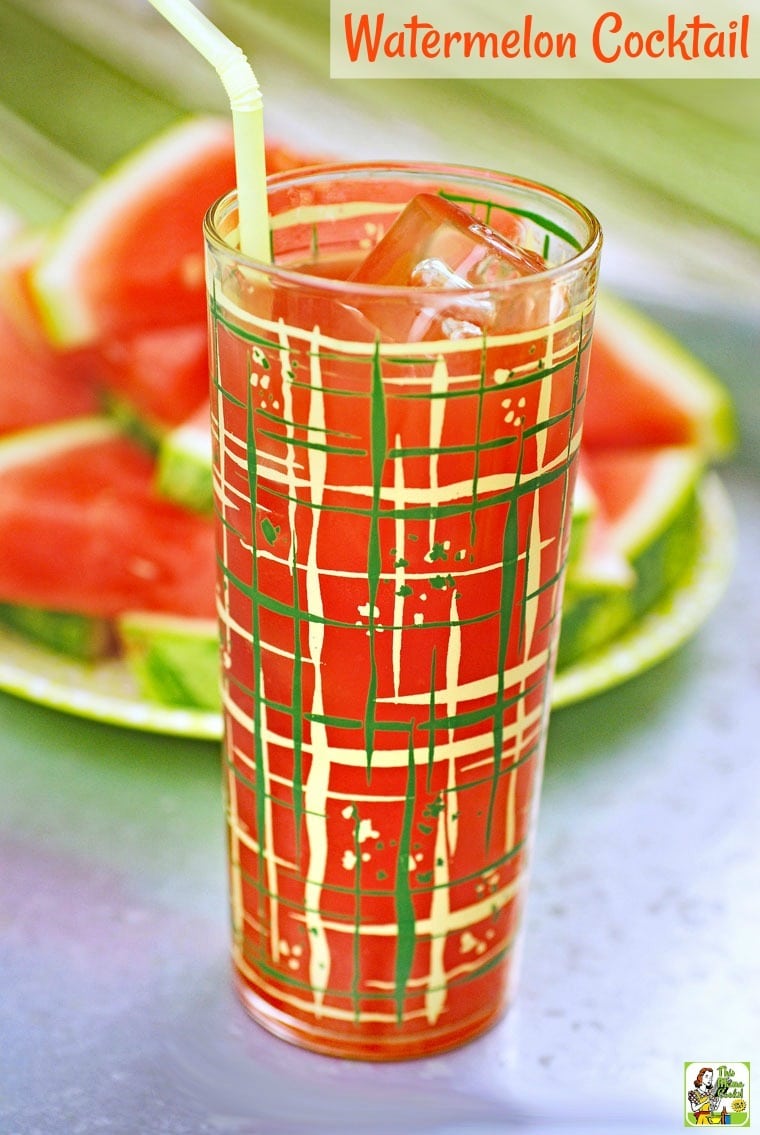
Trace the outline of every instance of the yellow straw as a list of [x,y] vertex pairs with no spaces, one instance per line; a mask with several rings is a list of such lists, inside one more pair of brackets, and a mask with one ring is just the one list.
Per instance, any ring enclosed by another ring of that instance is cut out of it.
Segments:
[[188,0],[149,0],[152,4],[201,55],[215,68],[228,94],[232,113],[239,212],[239,239],[241,252],[266,263],[271,260],[267,199],[262,95],[254,73],[243,51],[229,40],[219,29]]

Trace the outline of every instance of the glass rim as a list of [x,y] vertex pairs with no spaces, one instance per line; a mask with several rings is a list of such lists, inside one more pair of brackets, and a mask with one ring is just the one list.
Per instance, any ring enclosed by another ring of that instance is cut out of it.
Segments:
[[[527,191],[560,203],[585,222],[588,234],[586,242],[566,260],[534,274],[473,286],[468,291],[485,294],[545,284],[564,277],[592,262],[599,255],[603,238],[601,224],[593,212],[575,198],[539,181],[482,167],[442,162],[388,161],[340,161],[300,166],[267,176],[268,193],[296,184],[359,176],[378,179],[407,174],[431,179],[456,177]],[[461,290],[451,286],[393,285],[358,282],[312,274],[290,267],[271,263],[248,255],[229,243],[220,233],[217,226],[224,213],[235,206],[238,196],[236,187],[223,195],[208,208],[203,221],[204,236],[214,250],[241,265],[279,282],[328,294],[344,294],[349,290],[354,294],[387,298],[396,297],[407,298],[421,292],[440,297],[461,295]]]

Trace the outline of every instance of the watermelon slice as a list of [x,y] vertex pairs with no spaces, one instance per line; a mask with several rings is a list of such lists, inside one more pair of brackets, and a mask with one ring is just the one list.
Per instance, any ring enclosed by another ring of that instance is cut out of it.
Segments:
[[581,453],[574,494],[571,537],[566,568],[567,578],[572,581],[572,587],[590,592],[612,589],[629,589],[635,581],[635,576],[625,552],[616,545],[610,530],[610,524],[603,505],[590,480],[587,457]]
[[[118,164],[87,193],[66,219],[50,249],[33,275],[33,283],[48,332],[55,343],[69,346],[124,339],[141,330],[196,322],[205,327],[205,309],[202,223],[207,207],[236,184],[232,131],[226,119],[194,117],[168,130]],[[313,162],[271,139],[266,146],[266,167],[270,173]]]
[[212,710],[220,709],[219,676],[219,643],[216,619],[192,619],[146,612],[128,612],[117,620],[117,631],[128,664],[145,698],[164,704]]
[[147,330],[126,340],[112,340],[103,344],[93,363],[94,376],[106,393],[106,403],[112,407],[119,406],[126,418],[135,417],[148,437],[160,438],[166,430],[178,425],[201,405],[207,415],[208,361],[207,330],[205,324],[193,323],[187,325]]
[[326,159],[324,154],[308,154],[297,150],[277,139],[267,138],[265,145],[265,158],[267,173],[271,175],[300,167],[323,163]]
[[37,237],[22,239],[0,264],[0,435],[45,423],[92,413],[97,409],[97,395],[91,373],[93,360],[87,351],[61,352],[51,347],[40,325],[27,289],[27,276],[38,255],[40,243]]
[[118,643],[112,626],[107,619],[97,618],[66,611],[50,610],[18,604],[0,603],[0,624],[25,638],[31,639],[50,650],[84,661],[92,661],[116,652]]
[[165,435],[160,444],[156,487],[160,494],[199,513],[210,514],[213,508],[212,459],[212,445],[209,404],[207,398],[183,424]]
[[86,194],[65,221],[60,233],[34,274],[33,282],[49,333],[55,342],[68,346],[125,337],[133,332],[151,327],[205,320],[202,220],[208,205],[235,184],[231,130],[225,119],[194,118],[174,127],[121,163]]
[[138,609],[209,618],[214,616],[215,570],[213,525],[209,522],[159,498],[153,491],[154,463],[149,454],[104,418],[87,418],[20,433],[0,443],[0,547],[0,602],[112,619],[125,610]]
[[[648,609],[691,567],[698,549],[698,491],[704,469],[704,457],[696,448],[686,447],[648,448],[584,454],[583,469],[598,502],[597,535],[589,534],[592,570],[583,564],[567,574],[558,662],[560,668],[603,646]],[[613,556],[629,566],[630,580],[606,578],[598,565]]]
[[728,393],[705,366],[658,325],[630,306],[604,293],[598,301],[589,371],[588,390],[584,415],[584,449],[676,445],[694,445],[711,458],[724,458],[734,449],[735,433],[732,405]]

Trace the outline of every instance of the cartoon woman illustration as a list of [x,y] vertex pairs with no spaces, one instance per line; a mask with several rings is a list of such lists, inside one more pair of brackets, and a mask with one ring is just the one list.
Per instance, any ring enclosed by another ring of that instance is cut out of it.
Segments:
[[696,1117],[696,1125],[726,1125],[726,1110],[725,1105],[720,1114],[715,1114],[719,1106],[721,1097],[717,1095],[716,1086],[713,1082],[714,1070],[709,1067],[702,1067],[699,1072],[694,1082],[694,1089],[688,1093],[688,1099],[692,1110]]

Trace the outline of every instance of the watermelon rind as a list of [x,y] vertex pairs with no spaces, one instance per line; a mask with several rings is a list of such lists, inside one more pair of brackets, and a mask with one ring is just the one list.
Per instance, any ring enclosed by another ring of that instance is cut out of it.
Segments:
[[615,350],[632,362],[642,383],[651,386],[658,398],[661,391],[679,406],[692,424],[692,437],[688,440],[712,460],[725,460],[736,448],[737,432],[733,404],[728,390],[708,367],[657,322],[623,300],[605,291],[599,295],[595,317],[595,333],[603,335],[606,341],[615,344]]
[[591,525],[596,512],[598,503],[589,483],[579,470],[576,479],[573,496],[572,509],[572,525],[567,554],[567,571],[573,570],[583,560]]
[[62,421],[27,429],[0,439],[0,476],[5,471],[26,463],[36,463],[70,449],[119,436],[121,432],[117,423],[105,417],[93,416]]
[[[199,160],[207,149],[217,146],[231,134],[226,119],[200,115],[184,120],[158,135],[120,161],[89,190],[66,216],[31,277],[42,319],[51,340],[58,345],[69,347],[92,343],[101,336],[97,312],[88,296],[87,285],[88,270],[92,257],[132,211],[155,186],[169,183],[187,168],[191,159]],[[202,246],[199,232],[199,251]]]
[[694,635],[721,600],[733,572],[736,554],[736,523],[731,502],[719,478],[712,473],[703,479],[698,491],[697,551],[691,563],[685,565],[674,586],[665,591],[649,609],[612,640],[583,655],[571,664],[558,670],[552,687],[552,709],[557,710],[606,692],[644,673],[670,656]]
[[108,620],[66,611],[48,610],[20,604],[0,603],[0,624],[20,635],[50,649],[72,658],[89,661],[105,657],[113,652],[115,643],[111,625]]
[[566,576],[569,586],[584,592],[629,590],[635,581],[635,575],[625,553],[612,546],[600,546],[600,541],[594,539],[594,531],[600,509],[600,503],[581,465],[577,474],[572,503],[572,526],[566,566]]
[[563,668],[613,639],[651,607],[693,562],[699,547],[698,492],[704,473],[704,459],[699,451],[690,447],[667,447],[657,453],[645,489],[638,494],[632,507],[618,523],[611,525],[607,535],[611,548],[627,560],[635,577],[631,587],[603,589],[578,577],[568,576],[563,605],[562,627],[558,655],[558,667]]
[[201,429],[194,420],[167,432],[162,439],[159,447],[156,483],[157,491],[163,496],[202,514],[210,514],[213,508],[212,451],[210,427]]
[[117,620],[117,632],[124,651],[124,657],[144,698],[163,704],[213,710],[219,710],[219,641],[216,621],[165,615],[149,612],[127,612]]
[[158,452],[164,432],[161,427],[138,412],[128,398],[122,397],[109,390],[101,390],[100,395],[101,409],[117,426],[120,432],[131,438],[145,448],[154,453]]

